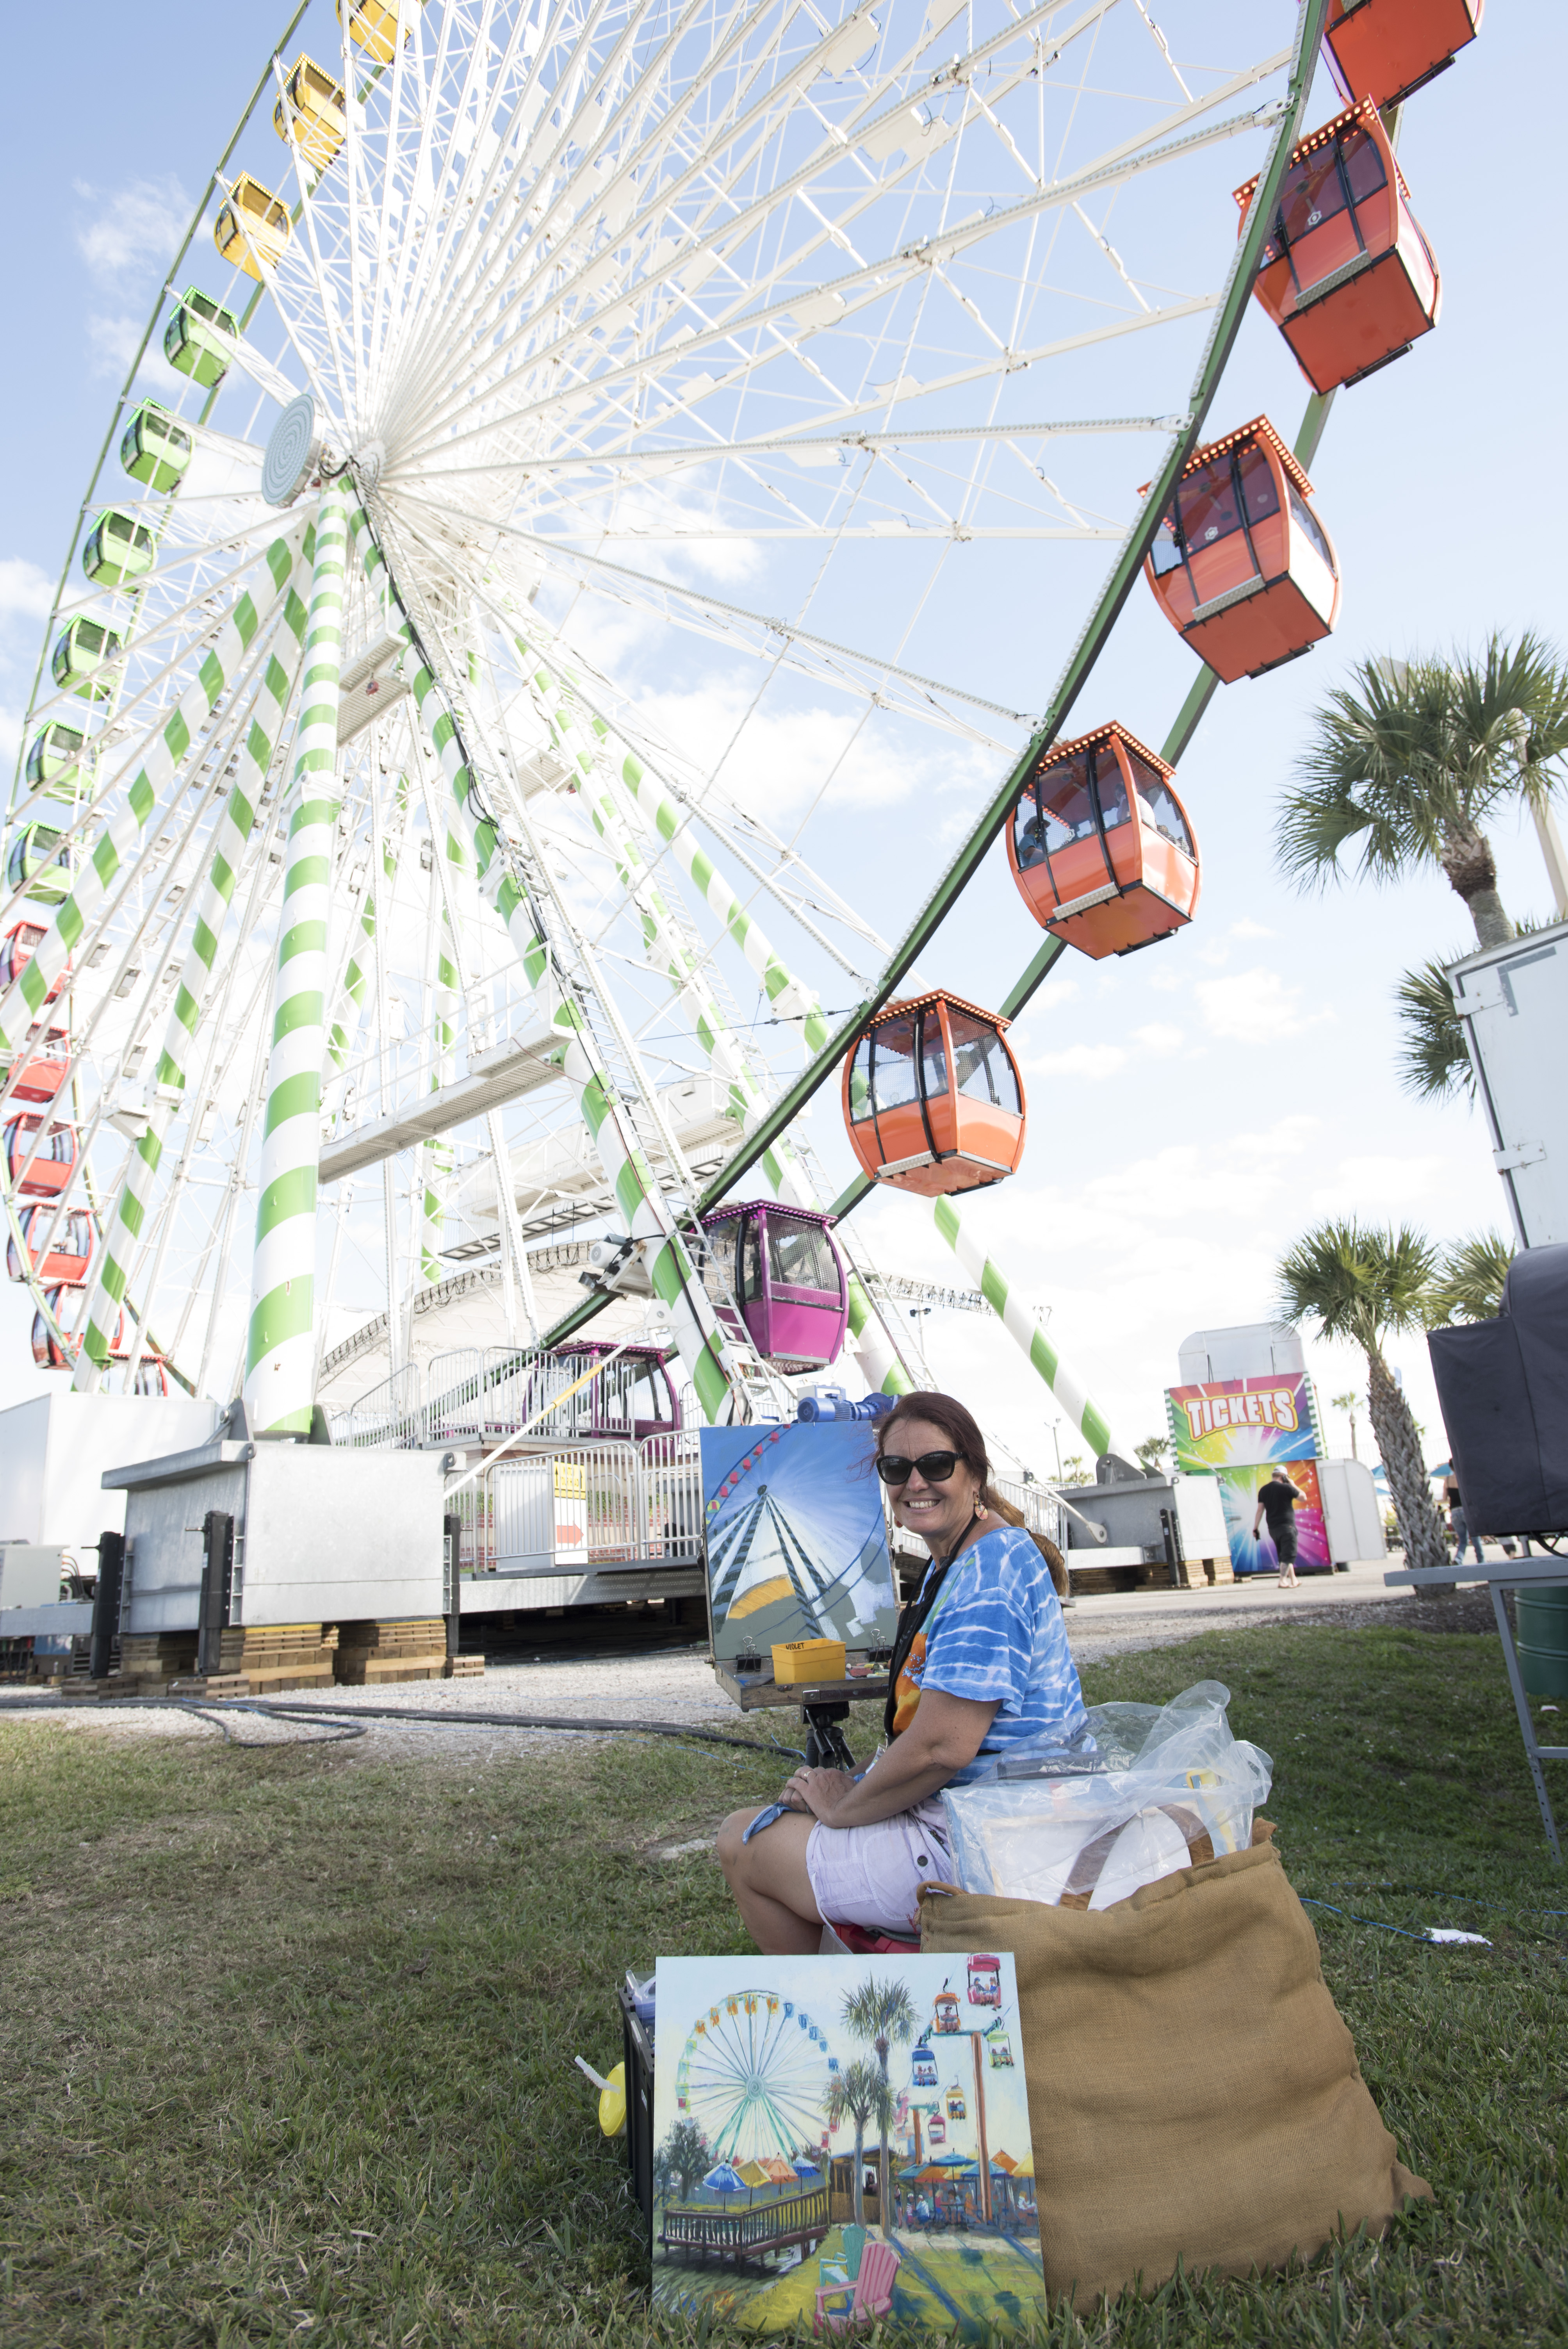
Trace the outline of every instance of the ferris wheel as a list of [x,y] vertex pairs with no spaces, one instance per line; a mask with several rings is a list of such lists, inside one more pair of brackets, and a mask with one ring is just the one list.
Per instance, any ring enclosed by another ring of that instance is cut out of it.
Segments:
[[[1298,114],[1326,1],[1204,0],[1183,12],[1179,56],[1141,0],[366,0],[294,12],[215,171],[119,401],[52,611],[5,831],[0,945],[0,1187],[14,1272],[34,1294],[36,1353],[92,1387],[246,1394],[261,1427],[307,1425],[328,1347],[362,1320],[396,1373],[419,1316],[476,1267],[511,1341],[543,1340],[538,1251],[567,1225],[625,1235],[709,1419],[741,1413],[767,1375],[704,1288],[698,1209],[743,1167],[801,1208],[832,1197],[797,1114],[914,960],[998,830],[996,800],[892,947],[865,916],[838,843],[871,779],[901,766],[1004,780],[1076,697],[1142,558],[1140,481],[1175,478],[1244,303],[1229,188],[1274,160]],[[971,673],[975,611],[1027,608],[1031,659],[1010,696]],[[850,1326],[872,1385],[896,1351],[851,1252]],[[796,793],[784,813],[769,787],[784,759]]]
[[829,2054],[826,2033],[801,2006],[760,1988],[730,1994],[696,2020],[676,2067],[676,2107],[700,2124],[717,2159],[792,2161],[805,2148],[827,2142],[827,2108],[838,2060]]

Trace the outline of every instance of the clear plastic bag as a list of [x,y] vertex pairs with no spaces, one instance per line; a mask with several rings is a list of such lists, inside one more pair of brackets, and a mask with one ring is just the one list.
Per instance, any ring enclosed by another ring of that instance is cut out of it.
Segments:
[[1088,1731],[1064,1746],[1042,1746],[998,1763],[995,1775],[944,1792],[955,1870],[964,1890],[1099,1910],[1181,1867],[1249,1847],[1255,1807],[1265,1799],[1272,1779],[1272,1759],[1254,1745],[1234,1739],[1226,1716],[1230,1692],[1222,1683],[1204,1681],[1162,1707],[1115,1703],[1088,1711]]

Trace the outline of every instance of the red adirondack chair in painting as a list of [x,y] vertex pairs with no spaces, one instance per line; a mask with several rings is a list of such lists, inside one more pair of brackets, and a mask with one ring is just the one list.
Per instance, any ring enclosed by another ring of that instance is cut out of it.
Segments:
[[[818,2291],[814,2330],[845,2333],[861,2324],[892,2313],[893,2283],[901,2260],[893,2246],[884,2241],[870,2241],[865,2245],[855,2282],[826,2286]],[[823,2303],[834,2300],[850,2304],[835,2309],[826,2309]]]

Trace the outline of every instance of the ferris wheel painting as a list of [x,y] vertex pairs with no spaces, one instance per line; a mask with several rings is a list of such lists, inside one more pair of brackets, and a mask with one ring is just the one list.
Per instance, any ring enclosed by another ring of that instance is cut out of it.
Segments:
[[[34,1355],[81,1392],[243,1393],[257,1428],[289,1432],[446,1344],[544,1342],[598,1313],[621,1335],[651,1296],[710,1423],[789,1418],[794,1397],[705,1286],[701,1215],[752,1166],[788,1206],[826,1212],[850,1164],[820,1164],[797,1112],[851,1051],[857,1007],[885,1007],[944,914],[971,888],[976,930],[1014,885],[978,833],[925,904],[868,905],[866,813],[892,791],[943,832],[962,792],[993,794],[1081,689],[1155,523],[1136,485],[1175,479],[1241,316],[1233,187],[1281,157],[1301,112],[1322,1],[1189,0],[1178,54],[1141,5],[1044,0],[304,0],[243,67],[244,105],[160,292],[95,466],[61,495],[62,572],[28,707],[0,853],[0,1222],[34,1309]],[[851,1347],[871,1387],[913,1385],[876,1282],[841,1221]],[[793,1557],[777,1490],[766,1529],[792,1605],[866,1622],[867,1571],[831,1599]],[[994,1018],[952,1034],[954,1101],[1006,1080]],[[552,1243],[581,1224],[640,1285],[583,1289]],[[1010,1171],[935,1135],[911,1182],[929,1192]]]
[[703,1430],[702,1449],[710,1617],[716,1658],[763,1652],[775,1642],[825,1637],[861,1649],[892,1646],[897,1612],[872,1430],[862,1425],[796,1424],[774,1428]]

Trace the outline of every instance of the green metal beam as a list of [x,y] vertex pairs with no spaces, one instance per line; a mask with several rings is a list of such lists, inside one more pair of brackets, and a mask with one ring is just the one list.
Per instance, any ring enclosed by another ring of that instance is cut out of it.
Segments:
[[716,1205],[792,1123],[851,1049],[866,1020],[889,999],[976,874],[1036,762],[1055,740],[1096,664],[1139,575],[1161,517],[1200,435],[1251,299],[1257,265],[1315,68],[1328,0],[1302,0],[1288,93],[1194,391],[1191,416],[1150,487],[1140,523],[1125,542],[1102,595],[1076,647],[1040,726],[897,945],[873,988],[746,1140],[702,1195],[701,1207]]

